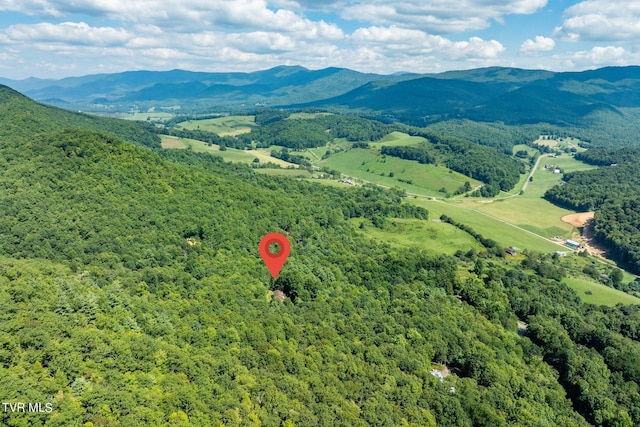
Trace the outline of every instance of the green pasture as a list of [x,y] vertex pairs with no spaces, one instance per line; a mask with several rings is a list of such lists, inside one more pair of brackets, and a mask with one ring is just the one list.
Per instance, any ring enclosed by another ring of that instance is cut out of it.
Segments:
[[[566,277],[562,281],[576,291],[583,302],[592,304],[613,306],[619,303],[626,304],[640,304],[640,299],[626,293],[599,283],[584,278],[572,277]],[[589,290],[592,294],[586,294]]]
[[536,155],[538,152],[538,150],[528,145],[524,144],[517,144],[519,145],[514,145],[512,151],[515,156],[515,153],[522,150],[527,151],[527,152],[530,157]]
[[358,218],[351,219],[350,222],[357,226],[364,222],[365,226],[361,231],[370,238],[398,247],[420,249],[428,251],[453,255],[457,250],[467,251],[473,248],[479,251],[483,250],[482,246],[468,234],[449,224],[432,220],[438,217],[427,220],[409,219],[401,219],[395,218],[387,220],[387,225],[382,229],[374,227],[369,220]]
[[198,129],[215,133],[221,136],[230,135],[236,135],[248,132],[253,128],[257,126],[254,120],[255,116],[245,115],[231,115],[227,116],[209,119],[195,120],[190,120],[180,123],[179,127],[184,129],[191,130]]
[[[389,156],[383,157],[371,150],[363,149],[351,149],[347,151],[335,154],[325,160],[318,162],[318,166],[325,166],[340,171],[346,175],[387,187],[399,187],[410,193],[426,196],[444,197],[447,192],[452,193],[462,186],[465,181],[469,181],[473,187],[481,184],[479,182],[441,166],[421,164],[415,161],[405,160]],[[412,181],[412,185],[401,181],[400,179]],[[443,187],[446,192],[440,192]]]
[[466,208],[460,203],[429,200],[424,198],[418,198],[416,199],[411,199],[411,202],[428,209],[430,213],[430,218],[439,218],[443,213],[456,221],[467,225],[485,237],[490,238],[496,241],[503,247],[514,246],[522,249],[526,249],[540,252],[551,253],[561,250],[567,250],[564,247],[517,226],[511,224],[506,221],[500,219],[470,208]]
[[428,142],[424,137],[411,136],[405,133],[399,132],[392,132],[381,139],[375,142],[371,142],[369,145],[372,147],[379,148],[383,146],[408,146],[417,145],[423,142]]
[[169,136],[162,136],[162,147],[172,149],[183,149],[190,148],[195,152],[207,152],[221,157],[226,161],[230,162],[251,163],[258,156],[251,154],[251,151],[240,150],[228,148],[224,151],[220,151],[218,145],[214,145],[208,146],[205,142],[187,138],[180,138]]
[[[594,167],[576,160],[573,156],[563,155],[555,158],[551,157],[542,157],[538,167],[533,176],[533,181],[529,182],[523,194],[508,198],[501,198],[493,200],[480,200],[473,198],[460,199],[463,206],[475,209],[545,237],[553,237],[557,236],[570,237],[574,226],[561,221],[562,217],[576,212],[561,208],[549,202],[543,198],[544,193],[562,180],[562,174],[554,174],[552,170],[544,170],[542,165],[555,166],[567,172],[590,169]],[[526,178],[524,174],[519,185],[523,184]]]

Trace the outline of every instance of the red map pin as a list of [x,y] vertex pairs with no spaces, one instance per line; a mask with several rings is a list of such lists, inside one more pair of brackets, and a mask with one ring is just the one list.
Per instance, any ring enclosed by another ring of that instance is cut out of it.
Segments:
[[[290,244],[287,238],[282,233],[272,232],[264,236],[259,243],[259,252],[274,280],[276,279],[287,259],[290,253]],[[273,254],[269,248],[274,244],[278,244],[278,252]]]

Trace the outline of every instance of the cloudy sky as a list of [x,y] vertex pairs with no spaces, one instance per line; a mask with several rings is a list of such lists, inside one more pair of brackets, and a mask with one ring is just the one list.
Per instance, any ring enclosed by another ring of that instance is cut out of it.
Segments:
[[279,65],[300,65],[314,69],[330,66],[345,67],[367,72],[392,73],[401,71],[432,72],[497,65],[556,70],[580,70],[610,65],[640,64],[640,1],[634,0],[372,0],[366,1],[330,0],[0,0],[0,76],[17,79],[31,77],[50,78],[140,69],[165,70],[177,68],[202,71],[251,71]]

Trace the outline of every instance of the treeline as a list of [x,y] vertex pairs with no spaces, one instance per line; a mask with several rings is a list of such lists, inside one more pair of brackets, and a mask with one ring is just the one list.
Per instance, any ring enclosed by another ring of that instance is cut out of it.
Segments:
[[66,111],[58,108],[36,103],[6,86],[0,85],[0,132],[0,137],[6,138],[31,137],[34,133],[61,130],[82,128],[106,133],[117,136],[134,144],[152,148],[160,148],[160,139],[156,133],[154,125],[145,122],[99,117],[91,115]]
[[626,148],[621,150],[593,149],[581,154],[580,158],[591,163],[606,165],[593,170],[576,172],[563,175],[564,184],[553,187],[545,193],[545,198],[561,206],[581,211],[595,210],[594,225],[595,236],[607,249],[611,256],[636,273],[640,273],[640,212],[637,191],[640,185],[640,151],[636,149]]
[[473,195],[487,197],[496,196],[501,191],[507,191],[513,188],[518,182],[521,174],[525,172],[525,165],[519,161],[510,156],[496,152],[494,148],[482,146],[459,138],[437,134],[427,129],[406,127],[402,130],[413,136],[419,136],[427,139],[432,147],[424,146],[412,147],[408,146],[388,147],[383,147],[381,153],[406,159],[420,161],[426,163],[441,163],[453,170],[475,179],[482,181],[486,184]]
[[511,155],[512,151],[514,145],[525,144],[529,144],[540,136],[548,126],[540,125],[530,125],[512,126],[501,123],[476,122],[471,120],[462,119],[464,120],[448,120],[428,125],[426,128],[435,133],[456,137],[481,145],[492,147],[502,154]]
[[274,158],[281,159],[281,160],[300,165],[306,167],[312,167],[310,160],[308,158],[298,154],[291,154],[287,148],[284,147],[280,150],[271,150],[270,155]]
[[414,160],[424,164],[433,164],[436,160],[434,156],[430,153],[426,147],[422,146],[381,146],[381,154],[396,157],[407,160]]
[[380,139],[394,130],[393,126],[370,120],[364,119],[354,116],[346,116],[331,114],[327,114],[311,118],[295,119],[289,118],[272,121],[265,125],[254,129],[249,133],[236,136],[237,140],[246,146],[252,142],[256,143],[258,147],[268,147],[272,145],[279,145],[291,149],[300,149],[324,146],[335,138],[344,138],[350,141],[374,141]]
[[629,268],[636,274],[640,274],[640,197],[636,194],[630,194],[621,198],[612,198],[603,203],[596,212],[594,219],[594,229],[595,237],[606,246],[610,256]]
[[495,256],[500,257],[504,257],[504,251],[496,241],[492,239],[487,238],[482,235],[478,233],[472,228],[462,223],[457,222],[452,218],[444,214],[440,215],[440,220],[450,224],[463,231],[469,234],[487,249]]
[[600,208],[608,200],[619,200],[636,193],[640,182],[640,165],[633,161],[614,166],[601,167],[593,170],[575,172],[564,174],[563,179],[564,183],[553,187],[545,193],[545,198],[561,206],[580,211],[588,211]]
[[159,134],[163,134],[183,138],[198,140],[210,145],[214,144],[223,147],[242,149],[249,148],[251,141],[242,140],[231,136],[220,136],[216,133],[199,129],[189,129],[170,127],[159,127],[154,130]]
[[609,166],[615,164],[619,164],[637,161],[640,157],[640,148],[627,147],[627,148],[618,149],[608,148],[595,148],[576,154],[575,158],[589,164],[600,166]]

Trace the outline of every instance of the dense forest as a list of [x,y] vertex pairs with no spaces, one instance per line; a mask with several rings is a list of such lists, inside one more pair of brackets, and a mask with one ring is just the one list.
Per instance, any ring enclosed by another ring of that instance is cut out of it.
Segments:
[[[640,424],[639,317],[637,307],[598,307],[583,305],[575,293],[559,281],[563,273],[551,257],[531,254],[510,265],[493,251],[458,253],[455,257],[393,247],[372,241],[349,220],[364,217],[380,227],[397,217],[427,219],[429,213],[406,202],[403,193],[370,186],[343,189],[255,173],[246,165],[226,163],[209,154],[138,147],[110,133],[60,126],[28,128],[33,123],[47,123],[34,103],[31,121],[21,123],[21,133],[0,135],[0,203],[5,213],[0,219],[0,382],[5,402],[50,402],[52,413],[0,413],[0,424],[20,426],[474,426],[631,426]],[[269,230],[286,233],[293,251],[278,279],[273,281],[258,255],[257,242]],[[18,109],[2,111],[0,123],[5,127],[24,112]],[[284,303],[271,296],[275,289],[287,293]],[[518,333],[518,319],[529,324],[523,336]],[[441,380],[430,372],[447,368]]]
[[564,174],[564,184],[553,187],[544,195],[547,199],[559,205],[582,211],[595,210],[594,225],[595,236],[608,250],[611,256],[636,273],[640,273],[640,202],[637,191],[640,185],[640,151],[636,148],[625,148],[621,149],[592,149],[576,154],[576,158],[601,167],[593,170]]

